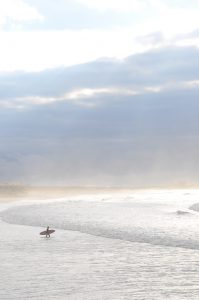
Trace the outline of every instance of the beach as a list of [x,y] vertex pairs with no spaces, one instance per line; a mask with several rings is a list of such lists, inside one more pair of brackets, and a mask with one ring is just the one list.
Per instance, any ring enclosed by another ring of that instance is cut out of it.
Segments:
[[[0,251],[1,259],[0,270],[1,274],[0,283],[0,299],[75,299],[104,300],[112,299],[116,300],[123,299],[170,299],[174,300],[193,299],[198,299],[198,287],[199,241],[198,237],[199,217],[197,210],[189,209],[193,204],[197,209],[198,190],[178,190],[112,191],[103,190],[103,192],[70,194],[55,198],[47,196],[43,198],[32,197],[14,201],[1,202],[0,209]],[[49,238],[42,237],[38,234],[48,225],[57,231]]]

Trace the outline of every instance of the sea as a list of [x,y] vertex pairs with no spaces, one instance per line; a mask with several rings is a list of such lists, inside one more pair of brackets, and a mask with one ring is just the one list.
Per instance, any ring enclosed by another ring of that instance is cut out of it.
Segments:
[[[52,199],[43,201],[39,199],[31,200],[26,200],[0,204],[0,300],[50,299],[55,300],[151,300],[180,300],[187,299],[192,300],[199,299],[199,190],[195,189],[165,190],[141,190],[83,195]],[[39,234],[48,226],[57,231],[48,238]]]

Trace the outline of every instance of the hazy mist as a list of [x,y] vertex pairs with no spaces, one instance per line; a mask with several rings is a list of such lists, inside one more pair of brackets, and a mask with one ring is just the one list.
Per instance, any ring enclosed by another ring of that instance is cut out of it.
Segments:
[[34,73],[19,72],[1,74],[0,93],[0,136],[1,140],[0,149],[0,182],[19,182],[35,185],[61,185],[140,186],[197,184],[199,179],[198,167],[199,163],[198,149],[199,143],[199,122],[198,115],[199,107],[198,96],[199,50],[193,47],[165,48],[131,56],[122,61],[118,60],[101,60],[77,66]]

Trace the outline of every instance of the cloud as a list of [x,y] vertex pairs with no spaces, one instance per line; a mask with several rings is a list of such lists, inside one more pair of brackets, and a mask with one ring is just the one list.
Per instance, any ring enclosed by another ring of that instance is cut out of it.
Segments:
[[159,44],[163,44],[165,40],[163,34],[160,32],[156,32],[142,36],[140,36],[137,38],[138,42],[145,44],[151,44],[155,45]]
[[168,47],[137,55],[133,55],[123,60],[100,60],[78,66],[45,71],[37,73],[27,73],[23,72],[0,74],[0,103],[4,103],[0,110],[0,136],[1,140],[0,153],[1,181],[14,181],[32,184],[101,185],[126,185],[136,186],[166,184],[171,184],[180,182],[196,183],[198,179],[198,165],[199,127],[198,114],[199,104],[198,100],[199,82],[198,63],[199,49],[191,47]]
[[[134,98],[127,96],[120,98],[109,96],[103,97],[103,105],[89,109],[66,102],[56,102],[47,107],[39,106],[32,110],[22,111],[13,115],[12,110],[3,118],[1,113],[1,155],[3,167],[1,174],[2,179],[19,181],[37,184],[67,184],[77,185],[86,184],[109,185],[130,185],[135,186],[176,182],[176,180],[197,180],[197,149],[199,142],[198,130],[199,126],[197,113],[198,109],[198,90],[196,91],[181,91],[135,96]],[[3,158],[5,154],[13,160]]]
[[[198,13],[198,1],[145,0],[141,1],[119,1],[59,0],[59,4],[50,0],[10,0],[0,3],[0,37],[1,41],[0,58],[0,181],[21,181],[30,184],[100,185],[124,185],[139,186],[165,183],[169,184],[181,182],[198,182],[198,148],[199,144],[198,97],[199,86]],[[187,48],[183,45],[195,45]]]
[[132,0],[123,0],[122,2],[118,0],[91,0],[78,0],[78,2],[87,6],[101,11],[112,10],[116,11],[117,12],[133,10],[134,11],[139,11],[144,8],[146,7],[146,1]]
[[[94,31],[90,30],[74,31],[66,30],[59,32],[55,31],[25,32],[0,32],[0,36],[2,43],[0,57],[0,71],[13,71],[17,70],[36,71],[40,71],[45,69],[78,64],[97,59],[100,57],[126,57],[133,47],[135,51],[141,51],[144,49],[143,45],[136,44],[133,40],[129,43],[129,32],[115,30],[105,31]],[[15,50],[13,53],[13,47]]]
[[25,1],[21,0],[8,0],[4,1],[0,1],[0,27],[4,27],[7,23],[11,22],[12,24],[13,25],[21,22],[25,22],[35,20],[42,20],[43,18],[41,14],[37,11],[35,7],[28,5]]
[[[152,49],[168,46],[177,46],[192,45],[199,46],[197,38],[187,39],[186,35],[198,30],[198,5],[195,9],[184,1],[179,4],[179,1],[157,1],[159,0],[135,1],[95,1],[83,0],[79,1],[65,0],[60,0],[58,5],[55,1],[39,0],[11,0],[2,2],[0,9],[0,18],[2,22],[4,30],[0,31],[1,46],[0,53],[0,71],[7,71],[12,72],[18,70],[33,71],[37,71],[64,66],[68,66],[85,63],[91,61],[104,57],[123,58],[131,54],[142,53]],[[142,9],[135,11],[135,7],[139,8],[141,5]]]
[[5,106],[18,106],[22,105],[26,107],[51,103],[54,102],[67,101],[78,104],[83,102],[91,104],[92,99],[100,99],[107,95],[120,96],[129,95],[133,97],[134,95],[156,93],[171,90],[177,90],[196,88],[198,84],[199,68],[198,62],[199,52],[198,48],[192,47],[166,47],[144,53],[130,56],[122,60],[110,59],[102,59],[89,63],[67,68],[61,68],[43,71],[36,73],[18,72],[14,73],[2,73],[0,76],[1,81],[0,86],[0,94],[1,92],[0,102]]
[[172,1],[174,2],[169,1],[155,0],[123,0],[122,2],[118,0],[77,0],[77,3],[78,2],[87,6],[87,7],[95,9],[103,12],[109,10],[107,11],[122,12],[127,12],[131,11],[140,12],[144,10],[151,9],[155,9],[161,12],[166,10],[167,11],[168,9],[176,6],[180,7],[179,2],[177,1]]
[[125,26],[130,23],[132,24],[132,15],[127,16],[123,17],[121,14],[117,14],[117,16],[110,15],[110,12],[103,12],[103,23],[102,20],[102,13],[94,10],[77,1],[71,0],[59,0],[59,3],[54,1],[44,0],[25,0],[30,5],[36,7],[39,12],[44,16],[43,22],[27,24],[22,29],[26,31],[29,30],[52,30],[64,30],[97,29],[110,29],[114,26],[118,26],[118,24]]

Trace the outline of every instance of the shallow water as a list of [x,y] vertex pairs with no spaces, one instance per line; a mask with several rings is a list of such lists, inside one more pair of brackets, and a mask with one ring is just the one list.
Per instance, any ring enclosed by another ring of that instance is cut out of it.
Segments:
[[[173,201],[174,194],[134,195],[114,197],[103,197],[78,199],[68,201],[31,205],[15,205],[6,211],[1,212],[2,219],[12,222],[28,224],[33,226],[9,224],[4,222],[0,222],[0,255],[1,259],[0,270],[0,299],[86,299],[90,300],[107,299],[137,299],[173,299],[199,299],[199,266],[198,235],[199,217],[188,210],[189,206],[196,201],[197,194],[187,195],[180,192]],[[56,233],[49,239],[39,236],[39,232],[44,228],[36,226],[50,224],[46,222],[51,222],[50,226],[56,227]],[[187,214],[177,214],[177,210],[190,212]],[[162,201],[165,196],[168,200],[165,205]],[[168,247],[164,244],[164,238],[167,244],[172,243]],[[86,231],[92,234],[81,233]],[[70,226],[71,231],[66,230]],[[135,242],[139,238],[141,242]],[[75,229],[83,232],[74,231]]]

